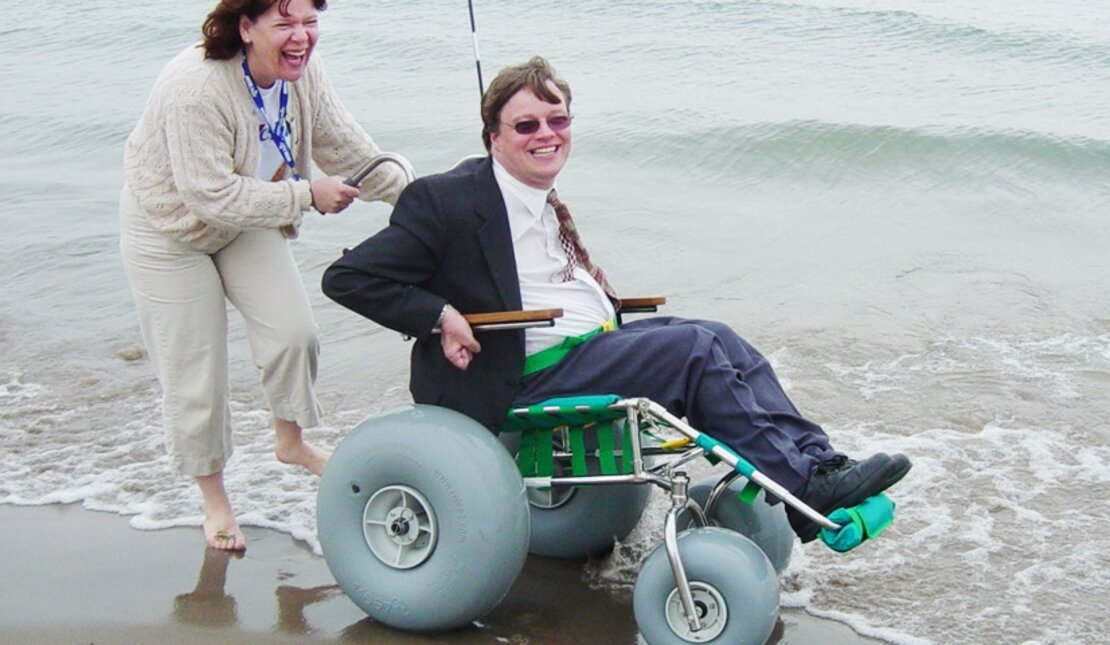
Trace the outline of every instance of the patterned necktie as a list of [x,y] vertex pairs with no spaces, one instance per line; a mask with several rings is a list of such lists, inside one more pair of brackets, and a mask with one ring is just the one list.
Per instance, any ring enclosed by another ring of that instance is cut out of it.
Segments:
[[592,262],[582,242],[568,208],[558,199],[557,192],[553,189],[548,193],[547,201],[553,208],[560,227],[559,234],[560,243],[568,258],[568,264],[563,275],[564,281],[570,281],[576,264],[582,266],[600,286],[613,303],[615,307],[619,307],[619,299],[615,291],[609,283],[602,269]]

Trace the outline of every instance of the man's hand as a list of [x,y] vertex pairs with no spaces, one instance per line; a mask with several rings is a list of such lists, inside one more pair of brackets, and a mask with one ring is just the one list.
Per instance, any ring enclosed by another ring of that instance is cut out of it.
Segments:
[[344,177],[336,175],[317,179],[311,182],[311,191],[313,199],[313,206],[322,214],[340,212],[348,207],[360,192],[358,187],[349,186],[344,183]]
[[441,345],[444,355],[449,362],[460,370],[466,370],[475,354],[481,351],[481,346],[476,340],[469,324],[463,316],[455,308],[448,305],[444,313],[440,326]]

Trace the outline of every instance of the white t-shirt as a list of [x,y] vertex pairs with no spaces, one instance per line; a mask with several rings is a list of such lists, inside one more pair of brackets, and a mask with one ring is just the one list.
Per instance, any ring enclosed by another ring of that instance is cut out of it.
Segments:
[[[256,176],[265,181],[271,181],[278,170],[283,167],[285,163],[276,145],[272,140],[268,129],[259,113],[259,136],[261,152]],[[280,82],[275,82],[268,88],[258,88],[265,107],[267,117],[276,122],[280,107]]]

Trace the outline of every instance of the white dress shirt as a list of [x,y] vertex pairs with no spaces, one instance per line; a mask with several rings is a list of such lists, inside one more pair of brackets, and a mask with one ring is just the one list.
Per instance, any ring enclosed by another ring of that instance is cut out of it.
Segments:
[[518,181],[494,159],[494,175],[502,193],[507,210],[517,267],[523,309],[563,308],[564,316],[556,319],[554,327],[533,328],[525,330],[525,354],[530,355],[557,344],[569,336],[578,336],[593,330],[615,317],[615,310],[599,284],[580,266],[576,266],[572,280],[563,282],[563,274],[569,261],[559,241],[559,225],[552,206],[546,202],[548,191],[531,187]]

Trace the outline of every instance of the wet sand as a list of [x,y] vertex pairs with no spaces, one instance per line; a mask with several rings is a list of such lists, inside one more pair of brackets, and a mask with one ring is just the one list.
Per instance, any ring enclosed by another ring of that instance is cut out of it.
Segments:
[[[87,511],[76,505],[40,507],[0,506],[0,625],[0,642],[32,644],[77,643],[103,645],[118,643],[289,643],[462,644],[495,643],[556,645],[586,643],[631,645],[638,642],[629,593],[591,588],[583,581],[580,564],[533,557],[503,603],[474,627],[436,635],[415,635],[398,632],[371,621],[338,590],[324,560],[285,534],[246,526],[250,549],[240,558],[204,549],[199,527],[141,531],[131,528],[123,516]],[[860,637],[844,625],[786,609],[769,643],[796,644],[821,642],[835,645],[882,642]]]

